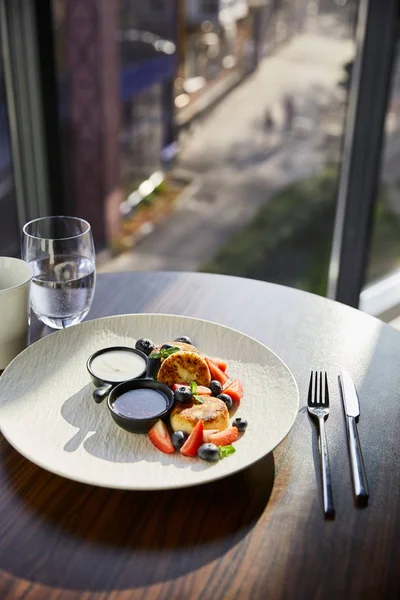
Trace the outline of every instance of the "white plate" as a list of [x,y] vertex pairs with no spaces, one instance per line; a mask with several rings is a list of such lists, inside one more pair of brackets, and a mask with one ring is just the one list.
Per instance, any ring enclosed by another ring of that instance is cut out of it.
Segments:
[[[85,483],[112,488],[150,490],[185,487],[212,481],[236,472],[250,465],[274,449],[288,433],[295,421],[299,402],[297,385],[291,372],[275,353],[259,342],[233,329],[200,319],[158,314],[139,314],[116,316],[90,321],[50,335],[30,346],[11,363],[0,378],[0,425],[2,433],[12,446],[32,462],[56,474]],[[182,335],[188,335],[205,355],[227,359],[229,376],[240,377],[244,387],[244,397],[235,416],[243,416],[249,423],[247,431],[235,444],[236,453],[214,464],[184,457],[177,453],[166,455],[154,448],[146,435],[131,434],[121,429],[113,422],[105,402],[98,406],[91,397],[93,388],[86,367],[87,357],[100,348],[114,345],[133,346],[137,338],[148,337],[157,343],[170,341]]]

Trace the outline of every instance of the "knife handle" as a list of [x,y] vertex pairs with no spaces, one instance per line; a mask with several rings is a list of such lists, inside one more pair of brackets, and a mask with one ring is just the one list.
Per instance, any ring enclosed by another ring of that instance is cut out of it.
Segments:
[[351,467],[354,491],[356,499],[365,501],[368,499],[369,495],[367,480],[361,450],[356,421],[357,420],[353,417],[346,416],[347,423],[347,427],[349,447]]

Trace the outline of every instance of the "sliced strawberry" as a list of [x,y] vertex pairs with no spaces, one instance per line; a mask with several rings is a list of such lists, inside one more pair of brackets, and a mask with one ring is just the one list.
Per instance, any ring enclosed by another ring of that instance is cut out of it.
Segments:
[[203,437],[204,425],[202,420],[199,420],[181,449],[181,452],[184,456],[193,457],[197,455],[198,448],[203,444]]
[[203,436],[203,441],[204,443],[208,443],[209,441],[209,436],[213,434],[217,433],[220,431],[217,429],[212,429],[208,430],[204,429]]
[[221,371],[225,372],[227,368],[227,363],[223,360],[219,358],[212,358],[211,361],[216,364]]
[[228,375],[224,372],[210,359],[206,357],[205,358],[205,359],[209,368],[211,376],[211,380],[216,380],[223,384],[228,380]]
[[173,453],[175,450],[172,444],[171,439],[169,433],[165,424],[162,420],[158,420],[153,427],[149,430],[148,435],[150,440],[157,449],[164,453]]
[[211,390],[207,387],[198,385],[196,394],[202,396],[211,396]]
[[226,382],[222,385],[222,391],[223,391],[229,387],[232,381],[232,380],[228,378]]
[[175,383],[172,388],[173,392],[174,391],[180,387],[189,387],[189,384],[187,383]]
[[223,392],[231,397],[232,401],[236,402],[240,401],[243,396],[243,387],[241,381],[238,379],[234,379],[236,380],[231,381],[227,387],[224,387]]
[[218,446],[222,446],[229,445],[236,440],[238,435],[238,431],[237,427],[231,427],[217,433],[211,434],[208,441]]

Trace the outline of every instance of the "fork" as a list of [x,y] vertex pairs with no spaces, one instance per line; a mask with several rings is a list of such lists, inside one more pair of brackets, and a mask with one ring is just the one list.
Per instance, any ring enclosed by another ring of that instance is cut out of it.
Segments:
[[331,477],[325,429],[325,421],[329,415],[329,393],[328,388],[327,373],[325,372],[324,382],[325,384],[323,391],[323,379],[322,372],[316,373],[311,372],[308,395],[308,410],[311,415],[318,420],[319,428],[319,443],[321,463],[321,470],[323,494],[323,501],[324,513],[326,517],[333,517],[335,512],[333,500]]

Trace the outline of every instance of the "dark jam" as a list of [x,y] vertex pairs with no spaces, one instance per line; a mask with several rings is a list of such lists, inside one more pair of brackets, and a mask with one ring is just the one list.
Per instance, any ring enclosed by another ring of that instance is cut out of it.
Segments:
[[121,416],[130,418],[141,419],[149,418],[157,415],[163,412],[167,407],[167,398],[163,393],[155,389],[142,388],[128,391],[117,398],[113,403],[113,409],[115,413]]

